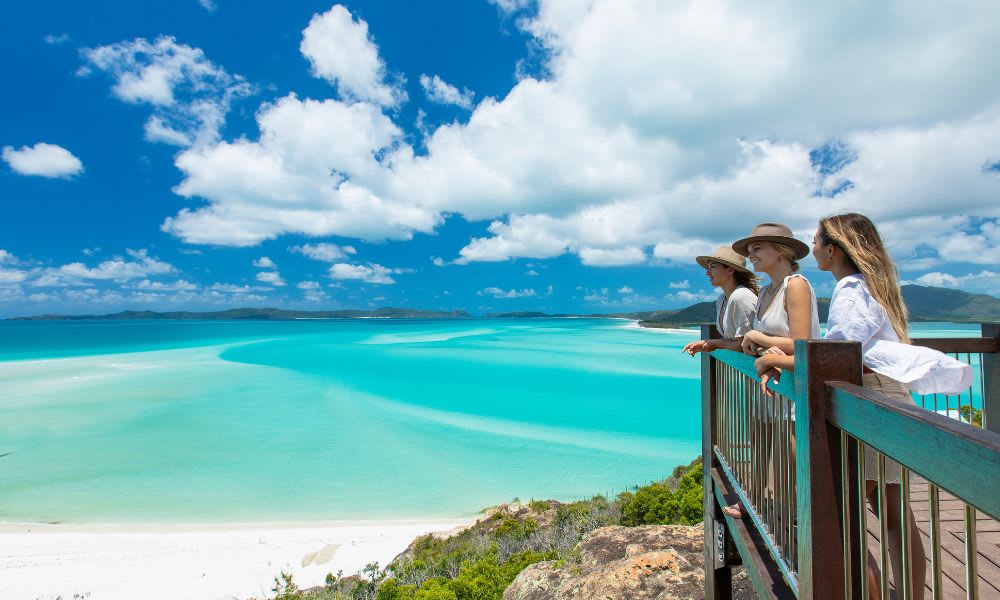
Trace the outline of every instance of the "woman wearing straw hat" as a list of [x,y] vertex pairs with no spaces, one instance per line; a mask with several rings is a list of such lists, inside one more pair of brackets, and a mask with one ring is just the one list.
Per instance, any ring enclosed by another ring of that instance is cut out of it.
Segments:
[[754,227],[750,235],[733,243],[732,250],[750,259],[755,271],[767,274],[770,282],[760,290],[752,329],[742,338],[742,351],[751,354],[757,354],[771,347],[777,347],[788,354],[794,353],[794,339],[820,338],[820,330],[816,297],[813,288],[799,272],[798,260],[810,254],[808,246],[794,237],[790,229],[783,224],[763,223]]
[[[813,241],[813,253],[820,270],[832,272],[837,281],[831,300],[826,339],[859,341],[862,345],[863,385],[904,403],[914,404],[909,388],[920,394],[936,393],[955,394],[969,388],[973,375],[971,367],[932,349],[909,345],[907,313],[893,263],[874,224],[864,215],[849,213],[821,219]],[[911,531],[917,531],[913,514],[902,515],[900,509],[901,487],[901,466],[893,460],[885,459],[887,545],[895,581],[900,582],[903,576],[903,528],[908,520]],[[765,393],[768,379],[778,376],[778,369],[794,369],[794,356],[782,350],[770,349],[756,361]],[[911,596],[918,600],[924,595],[925,555],[919,536],[914,534],[911,538]],[[878,512],[877,454],[866,446],[864,460],[867,498],[873,509]],[[869,588],[871,597],[878,597],[880,584],[875,561],[869,556]]]
[[[772,347],[779,348],[789,354],[793,353],[795,339],[820,338],[820,329],[816,296],[810,283],[800,274],[798,261],[809,254],[809,246],[794,237],[789,227],[776,223],[763,223],[754,227],[749,236],[733,243],[732,250],[749,258],[755,271],[767,274],[770,282],[761,289],[753,319],[753,328],[744,335],[741,346],[745,353],[756,355]],[[762,491],[765,498],[775,498],[773,462],[775,456],[769,440],[762,451],[767,458],[768,465]],[[742,516],[740,504],[733,504],[722,509],[727,515],[738,518]],[[794,406],[790,410],[780,409],[783,419],[795,419]],[[794,455],[794,437],[790,452]],[[761,510],[769,510],[765,503]]]
[[696,256],[697,263],[705,269],[710,285],[721,288],[722,292],[716,301],[716,325],[723,339],[701,340],[685,345],[682,351],[693,356],[699,352],[708,352],[718,349],[741,350],[740,338],[751,329],[754,310],[756,306],[758,286],[755,275],[747,269],[745,258],[732,250],[729,246],[720,246],[713,254]]

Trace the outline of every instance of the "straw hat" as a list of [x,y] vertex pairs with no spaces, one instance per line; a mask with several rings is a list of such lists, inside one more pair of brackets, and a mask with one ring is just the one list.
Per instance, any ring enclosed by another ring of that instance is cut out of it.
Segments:
[[809,247],[803,242],[795,238],[790,228],[783,224],[775,223],[763,223],[755,226],[748,237],[738,240],[732,244],[732,249],[743,256],[748,256],[748,245],[753,242],[764,241],[779,243],[791,248],[797,261],[810,253]]
[[715,250],[712,255],[702,255],[696,257],[696,262],[704,268],[708,269],[709,263],[714,262],[722,263],[739,271],[748,273],[750,272],[746,267],[746,259],[735,251],[730,247],[724,245]]

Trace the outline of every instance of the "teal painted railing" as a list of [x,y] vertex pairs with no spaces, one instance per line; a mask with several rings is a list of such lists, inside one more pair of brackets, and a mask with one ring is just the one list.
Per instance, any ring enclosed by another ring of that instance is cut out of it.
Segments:
[[[868,598],[872,593],[888,599],[893,588],[898,598],[922,598],[926,581],[928,597],[986,597],[1000,587],[991,558],[987,569],[980,569],[977,556],[990,544],[977,545],[977,517],[1000,518],[1000,432],[1000,367],[996,326],[988,325],[981,338],[923,339],[913,343],[935,348],[972,364],[977,377],[964,405],[981,411],[983,428],[970,424],[977,411],[959,411],[962,400],[952,396],[936,407],[915,395],[916,405],[908,405],[861,386],[860,344],[801,339],[795,344],[796,368],[763,392],[751,357],[730,351],[716,351],[702,356],[703,443],[705,504],[706,598],[731,598],[732,567],[742,564],[760,598]],[[910,516],[917,507],[910,497],[910,483],[926,480],[928,541],[925,548]],[[962,527],[953,537],[964,541],[964,560],[956,561],[952,547],[942,561],[942,523],[953,526],[959,513]],[[903,576],[890,578],[890,545],[901,538]],[[867,557],[871,543],[878,543],[876,576],[871,584]],[[894,460],[901,465],[899,486],[888,483],[887,468]],[[874,453],[877,468],[865,473],[865,452]],[[727,516],[720,507],[739,504],[742,517]],[[866,487],[872,487],[873,508],[869,515]],[[714,326],[704,326],[704,338],[717,336]],[[947,502],[948,521],[942,521],[942,503]],[[926,580],[917,582],[926,566]]]

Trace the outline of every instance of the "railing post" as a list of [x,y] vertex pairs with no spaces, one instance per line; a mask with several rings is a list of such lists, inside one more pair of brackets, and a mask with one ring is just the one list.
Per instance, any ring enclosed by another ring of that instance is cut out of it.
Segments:
[[[981,365],[983,380],[982,415],[983,419],[982,424],[984,429],[1000,433],[1000,354],[983,352],[981,356]],[[1000,339],[1000,324],[981,324],[982,337]]]
[[[731,568],[725,564],[724,550],[717,549],[716,526],[716,516],[721,507],[716,504],[712,474],[713,469],[718,467],[713,449],[717,435],[716,427],[717,409],[715,402],[717,383],[715,376],[714,360],[710,353],[701,353],[702,408],[702,449],[704,529],[705,595],[706,600],[728,600],[732,598],[732,577]],[[702,339],[718,339],[720,336],[715,326],[706,324],[701,327]]]
[[795,344],[795,421],[797,525],[798,595],[799,600],[827,599],[838,600],[848,596],[845,579],[844,535],[852,535],[849,523],[842,528],[841,442],[839,430],[827,421],[830,394],[826,382],[839,381],[858,385],[862,384],[861,346],[857,342],[797,340]]

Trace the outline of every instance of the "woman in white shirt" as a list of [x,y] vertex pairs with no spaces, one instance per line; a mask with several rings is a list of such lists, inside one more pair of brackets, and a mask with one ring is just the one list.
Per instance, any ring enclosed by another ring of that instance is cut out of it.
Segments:
[[711,255],[696,256],[697,263],[706,269],[706,274],[711,285],[720,288],[722,292],[716,301],[716,325],[723,339],[700,340],[685,345],[682,351],[692,356],[700,352],[708,352],[718,349],[741,350],[740,342],[745,333],[751,329],[753,316],[756,307],[758,286],[756,276],[746,268],[746,259],[728,246],[721,246]]
[[790,355],[794,350],[794,339],[820,338],[820,332],[816,296],[810,283],[800,274],[798,261],[809,253],[809,246],[794,237],[790,229],[785,225],[774,223],[764,223],[756,226],[748,237],[734,243],[732,247],[734,251],[749,258],[755,271],[767,274],[770,282],[760,290],[752,329],[742,339],[742,350],[749,354],[757,354],[771,347],[778,347]]
[[[863,385],[903,402],[913,404],[909,390],[891,375],[902,377],[919,385],[941,384],[943,380],[959,378],[950,385],[960,385],[967,379],[963,369],[949,363],[944,355],[909,345],[907,312],[897,279],[895,267],[873,223],[863,215],[851,213],[822,219],[814,237],[813,254],[820,269],[831,272],[838,281],[831,300],[826,339],[860,341],[863,353]],[[885,463],[889,554],[896,582],[902,578],[902,531],[900,515],[900,465],[887,459]],[[780,369],[794,369],[794,358],[792,348],[770,348],[756,363],[764,383]],[[911,534],[911,591],[914,599],[921,600],[924,592],[925,554],[919,536]],[[866,493],[874,511],[878,512],[877,461],[875,451],[865,448]],[[869,558],[869,586],[871,597],[878,597],[879,579],[874,560]],[[917,531],[912,512],[909,516],[911,531]],[[921,383],[929,377],[933,381]]]

